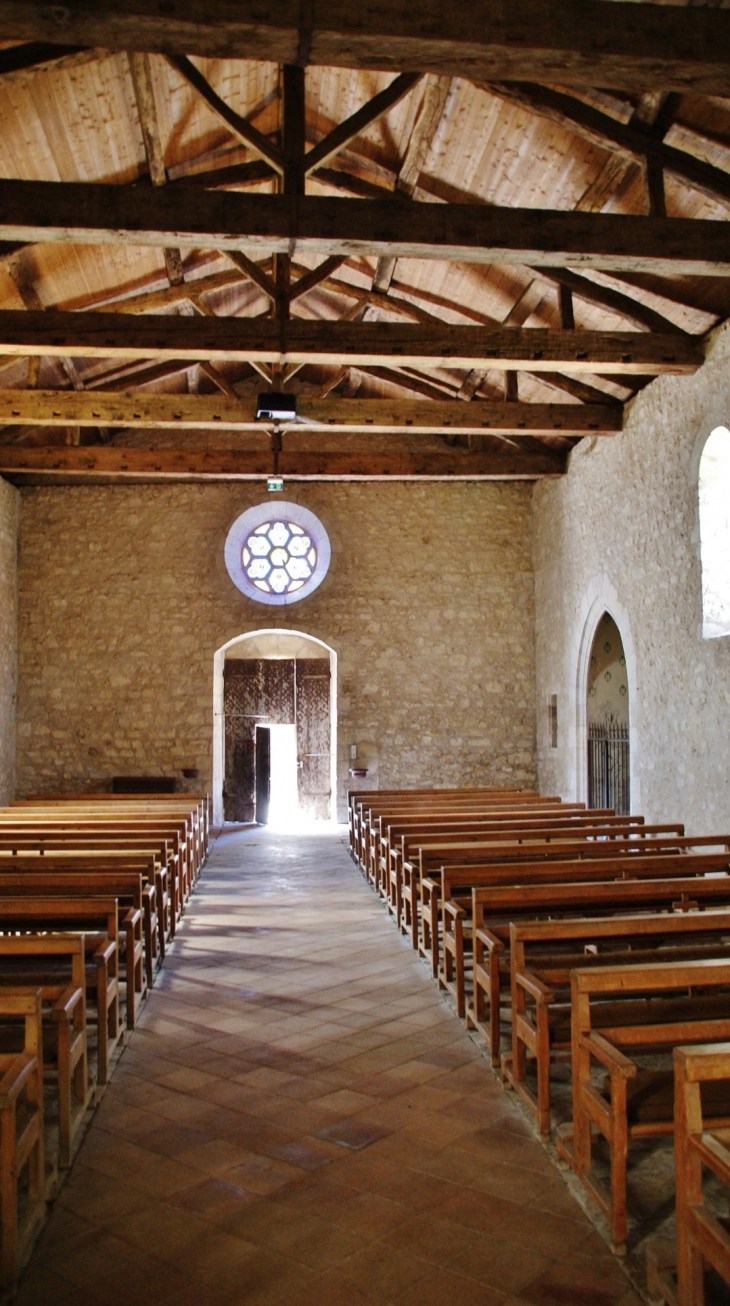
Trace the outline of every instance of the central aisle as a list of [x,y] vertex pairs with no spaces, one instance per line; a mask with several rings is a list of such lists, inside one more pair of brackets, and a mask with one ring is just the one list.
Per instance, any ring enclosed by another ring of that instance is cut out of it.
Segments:
[[18,1306],[129,1306],[153,1302],[158,1306],[388,1306],[556,1306],[560,1303],[641,1306],[627,1280],[406,941],[399,936],[351,861],[338,833],[299,838],[251,829],[224,833],[214,846],[182,927],[94,1120],[19,1291]]

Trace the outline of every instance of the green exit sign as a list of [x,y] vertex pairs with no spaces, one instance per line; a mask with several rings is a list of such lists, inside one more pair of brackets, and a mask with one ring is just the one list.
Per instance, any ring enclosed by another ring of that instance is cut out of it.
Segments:
[[283,478],[275,477],[272,476],[267,479],[267,491],[272,492],[283,491],[284,485]]

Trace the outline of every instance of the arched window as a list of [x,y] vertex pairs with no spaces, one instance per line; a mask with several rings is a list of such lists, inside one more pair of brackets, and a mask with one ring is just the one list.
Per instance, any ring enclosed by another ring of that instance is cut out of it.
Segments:
[[699,498],[703,615],[703,637],[709,639],[730,634],[730,430],[720,425],[710,435],[702,453],[699,472]]

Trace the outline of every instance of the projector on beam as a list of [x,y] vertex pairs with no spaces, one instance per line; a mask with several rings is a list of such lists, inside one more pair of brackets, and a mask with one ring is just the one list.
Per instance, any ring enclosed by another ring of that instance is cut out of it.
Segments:
[[296,402],[296,397],[285,393],[270,392],[259,394],[257,398],[256,413],[256,420],[263,420],[277,422],[295,421],[297,415]]

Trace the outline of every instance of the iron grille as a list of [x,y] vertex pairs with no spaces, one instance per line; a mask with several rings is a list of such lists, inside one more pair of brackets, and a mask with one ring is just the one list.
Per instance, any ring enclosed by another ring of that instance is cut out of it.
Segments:
[[588,733],[588,808],[613,807],[618,814],[628,814],[630,810],[630,759],[628,726],[611,723],[589,724]]

